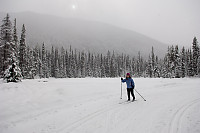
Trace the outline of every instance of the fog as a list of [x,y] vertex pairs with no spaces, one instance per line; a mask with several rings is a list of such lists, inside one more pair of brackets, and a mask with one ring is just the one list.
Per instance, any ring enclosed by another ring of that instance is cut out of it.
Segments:
[[138,32],[168,44],[177,44],[181,45],[190,46],[192,42],[192,38],[196,35],[198,40],[200,37],[200,0],[137,0],[0,0],[0,12],[19,12],[28,11],[59,16],[64,17],[70,17],[102,22],[111,24]]

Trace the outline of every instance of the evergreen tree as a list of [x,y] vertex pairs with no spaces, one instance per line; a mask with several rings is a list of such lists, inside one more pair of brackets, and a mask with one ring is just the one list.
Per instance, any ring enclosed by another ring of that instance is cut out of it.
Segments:
[[181,53],[181,77],[184,78],[186,74],[185,73],[185,64],[186,66],[185,61],[185,48],[183,46]]
[[153,72],[152,67],[152,62],[150,54],[149,56],[148,63],[146,73],[147,71],[147,74],[151,79],[152,75],[152,70]]
[[[136,71],[136,62],[134,57],[133,56],[131,65],[132,69],[132,73],[134,73],[131,75],[135,75]],[[119,76],[121,76],[120,74]]]
[[15,64],[17,63],[14,63],[7,68],[9,69],[6,69],[5,73],[4,71],[4,80],[7,80],[7,82],[16,82],[21,81],[21,77],[22,77],[20,68]]
[[15,62],[14,60],[15,56],[14,51],[15,53],[14,49],[15,51],[13,40],[12,27],[12,23],[11,23],[9,14],[7,14],[5,18],[2,21],[0,36],[0,55],[1,53],[0,58],[0,74],[1,76],[10,65]]
[[110,77],[116,77],[117,69],[115,62],[115,55],[113,50],[113,54],[111,58],[110,67]]
[[41,64],[39,56],[39,49],[37,45],[33,50],[33,71],[32,69],[33,75],[34,77],[38,77],[40,72],[40,68]]
[[35,71],[34,66],[34,62],[33,51],[28,45],[27,48],[27,54],[26,52],[27,58],[26,64],[27,70],[27,77],[25,78],[28,78],[33,79],[34,77],[34,69]]
[[24,24],[23,23],[21,36],[20,40],[19,53],[19,65],[22,72],[23,77],[26,77],[27,76],[27,72],[26,59],[26,47],[25,36],[26,38],[25,34],[26,32]]
[[168,61],[169,63],[168,58],[167,54],[164,58],[163,65],[161,66],[162,76],[164,78],[169,78],[170,76],[169,70],[169,66]]
[[66,71],[66,76],[69,77],[71,76],[69,75],[70,73],[70,67],[69,62],[69,58],[67,50],[66,49],[65,57]]
[[59,78],[60,77],[59,72],[59,60],[58,49],[56,47],[55,52],[55,61],[54,59],[55,63],[54,61],[55,67],[54,66],[55,70],[54,68],[55,73],[55,78]]
[[101,70],[101,74],[100,77],[102,78],[106,76],[105,72],[105,68],[104,64],[105,66],[105,61],[102,54],[101,55],[100,59],[101,58],[100,62],[101,60],[100,66]]
[[155,77],[159,77],[160,79],[161,71],[159,68],[159,63],[158,56],[156,56],[155,61],[154,75]]
[[66,77],[66,68],[65,55],[65,51],[63,47],[61,49],[61,60],[60,64],[61,68],[60,66],[61,72],[61,77],[64,78]]
[[200,55],[198,58],[197,65],[198,75],[200,78]]
[[191,50],[191,48],[188,53],[189,54],[188,57],[189,55],[188,66],[188,76],[191,76],[189,77],[194,76],[193,63],[193,56]]
[[197,65],[199,54],[199,49],[198,42],[196,37],[194,37],[193,41],[192,45],[193,43],[192,47],[193,53],[193,69],[194,75],[197,75],[198,73],[197,69]]
[[83,52],[81,52],[80,66],[81,76],[83,79],[85,76],[85,53]]
[[175,76],[176,78],[180,78],[181,65],[180,64],[181,60],[179,54],[179,49],[177,44],[175,47],[175,58],[174,62],[175,70]]
[[136,67],[137,76],[140,77],[141,77],[142,73],[141,68],[142,60],[140,52],[138,52],[137,62]]
[[51,64],[50,75],[51,77],[55,77],[55,54],[54,47],[52,45],[51,52],[51,59],[50,60]]
[[172,74],[171,65],[171,54],[170,56],[171,51],[170,47],[168,47],[167,54],[166,53],[166,58],[164,59],[165,67],[167,75],[167,77],[170,77],[170,79]]
[[49,72],[47,65],[47,59],[46,55],[47,53],[46,52],[45,45],[43,42],[42,47],[42,56],[41,54],[42,58],[41,61],[42,59],[42,72],[41,77],[46,78],[48,77],[48,70]]
[[47,75],[46,75],[48,79],[51,75],[51,55],[50,51],[46,50],[46,56],[47,70]]
[[151,62],[153,74],[154,78],[155,76],[155,59],[154,48],[152,46],[151,57]]
[[13,53],[15,60],[14,58],[15,65],[16,63],[16,68],[19,67],[19,43],[17,31],[17,21],[15,17],[14,21],[13,34],[13,47],[14,53]]
[[[18,44],[19,45],[17,32],[16,19],[15,17],[14,21],[13,34],[13,38],[14,48],[13,46],[14,50],[14,53],[16,58],[20,57],[19,56],[19,54],[18,51],[19,53],[18,46],[19,48]],[[17,62],[18,64],[19,66],[19,62]]]
[[105,62],[105,71],[106,77],[110,77],[110,60],[111,58],[110,51],[108,51],[107,54]]
[[73,66],[74,70],[74,74],[73,74],[75,79],[76,78],[78,77],[78,63],[77,54],[77,50],[75,48],[74,58],[74,62],[73,60],[74,65]]
[[172,75],[170,76],[175,77],[175,67],[176,69],[175,62],[175,52],[173,44],[170,49],[170,59],[169,57],[170,69],[169,67],[171,74]]

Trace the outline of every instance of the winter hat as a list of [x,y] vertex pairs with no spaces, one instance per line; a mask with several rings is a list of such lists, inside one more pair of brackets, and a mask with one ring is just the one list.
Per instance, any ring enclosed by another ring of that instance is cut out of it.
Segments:
[[130,76],[130,73],[125,74],[128,75]]

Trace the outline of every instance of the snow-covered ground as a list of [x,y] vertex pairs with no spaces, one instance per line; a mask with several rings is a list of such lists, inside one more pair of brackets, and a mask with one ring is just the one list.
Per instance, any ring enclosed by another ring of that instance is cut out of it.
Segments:
[[136,89],[147,99],[146,103],[137,93],[136,96],[137,101],[130,103],[125,102],[121,104],[118,104],[127,99],[126,96],[125,84],[123,84],[123,99],[120,101],[120,79],[118,78],[99,79],[91,78],[87,78],[85,79],[48,79],[28,80],[18,83],[4,83],[0,79],[0,133],[200,133],[200,79],[196,78],[172,79],[160,79],[138,78],[134,79],[136,84]]

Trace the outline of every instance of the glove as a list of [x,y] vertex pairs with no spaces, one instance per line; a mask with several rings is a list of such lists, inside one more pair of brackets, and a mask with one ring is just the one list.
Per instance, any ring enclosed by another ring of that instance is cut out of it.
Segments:
[[123,78],[120,79],[123,80]]

